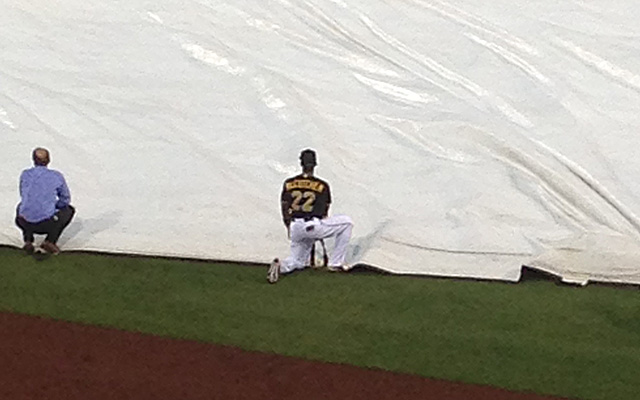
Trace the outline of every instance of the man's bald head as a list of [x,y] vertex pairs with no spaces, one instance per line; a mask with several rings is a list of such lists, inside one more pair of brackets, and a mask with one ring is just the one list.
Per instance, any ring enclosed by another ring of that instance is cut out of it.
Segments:
[[49,152],[47,149],[43,148],[36,148],[35,150],[34,148],[32,155],[35,165],[42,166],[46,166],[48,165],[50,161],[50,157]]

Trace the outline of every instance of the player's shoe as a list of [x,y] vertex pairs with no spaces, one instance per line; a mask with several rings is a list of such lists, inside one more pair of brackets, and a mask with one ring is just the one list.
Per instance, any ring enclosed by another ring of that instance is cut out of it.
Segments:
[[352,269],[354,267],[353,266],[346,264],[342,264],[344,265],[333,266],[329,266],[327,267],[328,271],[333,272],[346,272]]
[[33,243],[29,242],[25,242],[24,246],[22,248],[28,255],[32,255],[34,253],[35,249]]
[[40,248],[44,250],[46,252],[53,255],[57,255],[61,252],[57,245],[53,243],[48,241],[44,241],[40,246]]
[[276,283],[278,281],[280,273],[280,262],[278,258],[275,258],[271,263],[268,271],[267,278],[268,282],[272,284]]

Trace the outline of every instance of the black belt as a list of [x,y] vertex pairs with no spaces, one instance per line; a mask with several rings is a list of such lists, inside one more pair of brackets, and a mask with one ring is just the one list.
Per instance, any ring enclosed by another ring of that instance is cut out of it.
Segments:
[[295,217],[292,219],[297,220],[304,220],[306,222],[310,221],[314,219],[319,219],[319,217],[315,216],[308,216],[306,217]]

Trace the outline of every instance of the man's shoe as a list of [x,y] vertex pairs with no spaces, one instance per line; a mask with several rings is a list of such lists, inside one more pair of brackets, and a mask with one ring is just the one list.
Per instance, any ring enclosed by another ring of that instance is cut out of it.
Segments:
[[354,265],[352,264],[344,264],[342,267],[343,271],[346,272],[347,272],[353,269]]
[[328,271],[333,272],[346,272],[352,269],[354,267],[353,266],[346,264],[342,264],[344,265],[333,266],[329,266],[327,267]]
[[48,253],[53,255],[57,255],[61,252],[57,245],[53,243],[48,241],[44,241],[41,245],[40,247]]
[[267,279],[269,283],[273,284],[277,282],[279,278],[280,270],[280,262],[278,258],[275,258],[271,263],[268,272]]
[[28,255],[32,255],[34,253],[35,249],[35,248],[32,242],[26,242],[22,248]]

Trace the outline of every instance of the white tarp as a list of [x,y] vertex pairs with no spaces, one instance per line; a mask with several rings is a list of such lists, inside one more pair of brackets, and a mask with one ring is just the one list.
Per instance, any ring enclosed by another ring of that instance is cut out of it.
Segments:
[[78,213],[61,242],[62,248],[264,262],[287,253],[288,243],[280,220],[278,196],[283,178],[298,171],[298,152],[307,146],[318,150],[318,175],[332,183],[335,213],[347,213],[356,221],[350,261],[369,264],[391,272],[495,279],[516,281],[523,264],[553,272],[573,281],[601,280],[640,283],[640,160],[637,156],[640,134],[640,5],[634,0],[593,1],[455,0],[196,0],[186,1],[2,0],[0,12],[0,243],[21,246],[19,231],[13,225],[19,172],[30,165],[30,150],[40,145],[52,151],[52,167],[65,172]]

